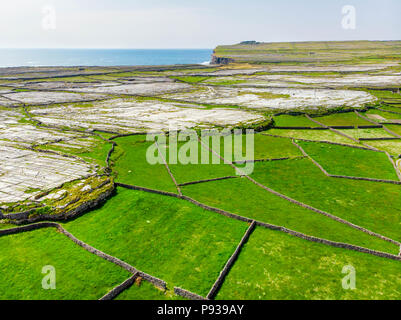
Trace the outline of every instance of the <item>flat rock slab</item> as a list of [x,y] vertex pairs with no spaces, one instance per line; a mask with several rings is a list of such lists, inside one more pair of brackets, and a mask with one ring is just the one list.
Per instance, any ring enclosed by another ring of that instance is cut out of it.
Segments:
[[[51,104],[56,103],[71,102],[92,101],[102,99],[107,99],[108,97],[104,95],[90,94],[82,94],[63,92],[59,92],[36,91],[32,92],[19,92],[8,94],[2,95],[5,97],[11,99],[20,103],[29,104]],[[0,105],[2,102],[0,99]]]
[[[68,158],[57,155],[50,155],[19,148],[19,145],[15,145],[6,142],[0,141],[0,166],[1,170],[0,181],[0,203],[7,203],[23,201],[39,193],[38,189],[43,190],[53,189],[69,181],[85,177],[95,173],[94,169],[91,165]],[[33,193],[29,190],[35,190]]]
[[276,66],[268,68],[268,72],[364,72],[371,71],[382,70],[389,67],[396,66],[397,64],[384,63],[386,64],[370,64],[362,65],[364,64],[358,65],[339,65],[317,66],[310,65],[300,66]]
[[397,75],[348,75],[340,77],[329,76],[319,77],[311,77],[292,75],[263,75],[261,76],[257,76],[254,80],[264,81],[268,86],[270,81],[280,81],[288,87],[292,87],[294,84],[298,86],[300,82],[304,85],[310,85],[318,87],[354,87],[358,88],[363,87],[370,87],[401,86],[401,76]]
[[173,92],[178,91],[187,90],[192,88],[192,86],[184,83],[174,82],[155,82],[151,83],[126,84],[117,86],[104,87],[90,88],[72,89],[72,91],[79,92],[107,93],[108,94],[118,94],[141,95],[155,95],[169,92]]
[[258,72],[265,72],[268,70],[265,68],[254,68],[250,69],[230,69],[220,70],[212,72],[200,72],[187,74],[185,75],[192,76],[190,75],[199,76],[225,76],[246,75],[250,75],[254,74]]
[[[246,107],[252,109],[298,109],[324,107],[325,108],[333,108],[342,106],[357,107],[361,107],[365,104],[376,100],[377,99],[368,93],[362,91],[348,90],[310,89],[282,88],[273,88],[265,89],[259,88],[208,87],[195,92],[167,95],[164,96],[167,98],[181,99],[186,101],[190,100],[199,103],[227,105],[236,105]],[[286,95],[289,97],[268,98],[264,98],[262,94],[282,95]]]
[[18,87],[29,89],[50,90],[68,90],[74,88],[87,88],[98,87],[109,86],[120,85],[120,83],[118,82],[72,82],[52,81],[45,82],[38,82],[18,83],[13,86]]
[[0,106],[10,107],[15,106],[16,106],[20,103],[18,101],[14,101],[10,99],[5,98],[7,97],[0,96]]
[[73,105],[68,105],[49,108],[32,108],[31,111],[35,118],[47,124],[58,125],[62,126],[66,125],[75,127],[116,131],[129,132],[164,130],[169,129],[170,125],[173,129],[180,129],[201,126],[210,127],[216,125],[232,126],[244,122],[254,122],[263,120],[264,117],[256,113],[235,109],[223,108],[209,109],[195,105],[163,102],[157,101],[138,101],[130,99],[116,99],[111,101],[94,103],[93,107],[89,108],[74,107]]

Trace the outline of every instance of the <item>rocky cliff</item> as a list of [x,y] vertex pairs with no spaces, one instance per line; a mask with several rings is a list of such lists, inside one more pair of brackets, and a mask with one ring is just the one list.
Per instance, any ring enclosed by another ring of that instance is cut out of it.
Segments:
[[216,64],[225,65],[234,62],[235,60],[231,58],[221,57],[219,57],[214,54],[212,55],[211,64]]

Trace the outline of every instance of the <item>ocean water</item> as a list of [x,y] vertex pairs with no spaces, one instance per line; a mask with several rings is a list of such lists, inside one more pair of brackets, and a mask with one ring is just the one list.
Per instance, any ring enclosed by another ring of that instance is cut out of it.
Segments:
[[99,66],[160,65],[183,64],[206,64],[210,61],[213,50],[209,49],[0,49],[0,67],[35,66]]

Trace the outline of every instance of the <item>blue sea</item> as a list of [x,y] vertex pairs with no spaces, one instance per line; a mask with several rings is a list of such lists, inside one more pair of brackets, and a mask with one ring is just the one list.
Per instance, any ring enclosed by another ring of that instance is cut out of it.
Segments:
[[210,61],[213,50],[209,49],[0,49],[0,67],[35,66],[128,66],[133,65],[137,66],[144,65],[161,65],[184,64],[205,64]]

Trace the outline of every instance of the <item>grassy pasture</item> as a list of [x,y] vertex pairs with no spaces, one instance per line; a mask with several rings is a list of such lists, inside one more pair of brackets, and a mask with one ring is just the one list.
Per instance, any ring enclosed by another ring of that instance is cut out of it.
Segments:
[[398,157],[401,153],[401,140],[393,140],[389,141],[370,141],[367,143],[371,146],[383,151],[386,151],[391,155]]
[[178,296],[171,292],[165,292],[157,288],[150,283],[146,281],[142,281],[140,285],[135,284],[128,288],[115,298],[115,300],[186,300],[179,296]]
[[313,118],[316,120],[328,126],[362,126],[371,125],[373,124],[359,117],[353,112],[349,112],[347,113],[343,113],[333,114],[325,116]]
[[[248,135],[248,139],[254,140],[254,151],[252,155],[250,143],[247,146],[247,137],[244,133],[242,136],[242,151],[239,145],[238,147],[233,144],[232,151],[233,155],[238,156],[238,159],[242,158],[248,160],[253,160],[272,159],[288,157],[295,157],[302,156],[302,153],[292,143],[290,139],[269,136],[258,133],[252,135]],[[220,139],[220,148],[213,146],[212,140],[210,140],[209,147],[223,156],[224,156],[226,150],[231,150],[226,148],[225,147],[225,138],[221,136]],[[232,141],[236,141],[234,137]]]
[[399,212],[401,205],[401,189],[399,185],[355,180],[331,178],[327,177],[308,159],[299,159],[297,160],[272,162],[266,163],[257,163],[252,177],[259,182],[270,187],[279,192],[317,208],[328,212],[358,225],[400,241],[401,237],[400,233],[401,219]]
[[[235,170],[230,165],[226,164],[220,159],[214,159],[213,155],[200,145],[199,141],[194,139],[186,141],[176,141],[177,148],[174,148],[175,143],[171,143],[170,139],[166,145],[160,146],[166,148],[166,157],[169,167],[177,182],[178,183],[183,183],[201,180],[217,178],[235,175]],[[177,156],[173,163],[173,154],[178,155]],[[191,161],[189,164],[182,163],[182,161]],[[170,156],[171,151],[172,155]]]
[[[401,268],[399,261],[394,261],[357,252],[332,247],[321,244],[309,242],[280,232],[257,228],[245,245],[236,263],[229,273],[217,296],[217,300],[242,299],[269,300],[292,299],[298,300],[333,299],[345,300],[362,299],[397,300],[401,298],[401,279],[399,275]],[[348,273],[342,274],[343,267],[350,265],[354,267],[356,272],[356,290],[344,290],[342,286],[342,280]]]
[[371,129],[370,128],[366,129],[344,129],[338,130],[356,139],[365,138],[382,138],[386,137],[390,138],[394,138],[396,137],[392,135],[383,129],[381,128],[375,128]]
[[[74,243],[65,236],[53,229],[44,229],[15,235],[0,237],[0,249],[2,253],[0,257],[0,264],[2,272],[0,276],[0,300],[14,299],[23,300],[70,300],[95,300],[100,298],[113,288],[118,285],[130,276],[129,272],[86,251]],[[48,265],[54,266],[56,273],[56,290],[43,290],[42,285],[42,279],[46,275],[42,273],[42,268]]]
[[228,218],[212,212],[206,211],[186,201],[138,191],[127,190],[118,188],[116,196],[110,199],[104,206],[85,215],[74,221],[68,223],[64,226],[77,237],[102,251],[115,256],[143,271],[166,281],[171,290],[175,285],[202,295],[206,295],[212,286],[226,262],[232,254],[248,227],[245,223]]
[[[366,112],[367,115],[377,115],[383,118],[388,121],[393,119],[400,120],[401,118],[401,114],[397,114],[380,110],[376,109],[371,109]],[[373,119],[376,121],[378,120]]]
[[[394,245],[372,237],[336,221],[307,209],[301,207],[279,197],[255,185],[244,178],[233,179],[186,186],[182,188],[184,194],[205,204],[263,222],[286,227],[293,230],[310,235],[339,242],[344,242],[393,253],[398,253],[398,248]],[[315,192],[319,192],[316,188]]]
[[320,127],[320,126],[312,121],[311,121],[304,116],[302,115],[295,116],[289,115],[283,114],[285,115],[274,116],[275,126],[280,127]]
[[341,146],[321,143],[298,141],[297,143],[330,174],[381,179],[392,180],[398,180],[398,178],[393,167],[388,158],[384,153]]
[[357,144],[353,140],[349,139],[329,130],[302,130],[272,129],[267,131],[264,133],[285,137],[292,137],[298,139],[303,139],[315,141],[325,141],[352,145]]
[[[293,145],[290,139],[273,137],[260,134],[255,134],[254,137],[255,150],[254,155],[254,159],[271,159],[289,157],[295,157],[302,156],[301,152]],[[243,139],[245,144],[246,137],[244,135]]]
[[401,135],[401,125],[396,125],[386,124],[385,127],[386,127],[390,130],[399,135]]
[[401,103],[399,104],[384,105],[383,104],[380,108],[384,110],[390,111],[390,113],[392,112],[401,113]]
[[382,100],[389,99],[401,100],[401,95],[397,93],[393,93],[392,91],[386,90],[368,90],[369,93],[373,95]]
[[[146,141],[146,136],[140,135],[138,136],[131,136],[119,138],[115,140],[118,145],[113,153],[111,158],[113,171],[116,177],[117,182],[166,191],[171,192],[177,192],[176,186],[170,177],[164,164],[159,164],[152,165],[148,163],[146,156],[148,148],[154,143]],[[158,154],[159,153],[153,153],[159,162],[162,163],[162,160]]]

